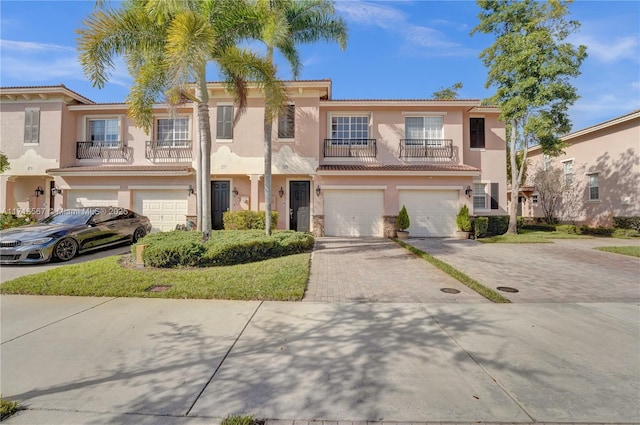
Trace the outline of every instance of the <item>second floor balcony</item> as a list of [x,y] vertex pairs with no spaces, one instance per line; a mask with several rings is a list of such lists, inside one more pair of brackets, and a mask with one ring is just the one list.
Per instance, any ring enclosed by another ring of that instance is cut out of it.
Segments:
[[413,158],[436,159],[453,159],[453,141],[450,139],[400,139],[399,152],[399,158]]
[[132,150],[122,141],[80,141],[76,143],[76,159],[94,159],[106,161],[125,162],[132,160]]
[[324,139],[323,152],[324,158],[375,158],[377,155],[377,150],[376,139]]
[[146,141],[145,157],[153,162],[191,162],[193,158],[192,140],[178,140],[164,141],[154,140],[152,141]]

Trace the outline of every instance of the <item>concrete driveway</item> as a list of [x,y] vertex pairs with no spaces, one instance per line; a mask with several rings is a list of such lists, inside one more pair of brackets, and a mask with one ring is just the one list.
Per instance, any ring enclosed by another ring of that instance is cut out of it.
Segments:
[[409,238],[408,243],[446,262],[490,288],[505,286],[517,289],[518,293],[502,293],[513,302],[616,302],[635,303],[640,302],[640,258],[605,252],[593,248],[601,246],[640,245],[640,241],[605,238],[583,239],[560,239],[544,244],[495,244],[466,240],[427,238]]

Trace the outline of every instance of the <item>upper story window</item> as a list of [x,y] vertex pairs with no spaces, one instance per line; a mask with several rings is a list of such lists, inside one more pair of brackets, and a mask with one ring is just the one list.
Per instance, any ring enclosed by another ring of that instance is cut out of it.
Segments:
[[27,144],[38,144],[39,142],[40,125],[39,120],[40,111],[39,108],[25,108],[25,120],[24,143]]
[[279,115],[278,120],[278,139],[293,139],[295,136],[295,105],[287,105],[284,111]]
[[483,149],[485,148],[485,118],[470,118],[470,148]]
[[160,146],[188,146],[190,141],[189,136],[189,117],[181,117],[179,118],[162,118],[157,120],[157,144]]
[[573,183],[573,160],[565,160],[567,161],[563,161],[564,171],[564,181],[566,186],[571,186]]
[[331,116],[331,138],[333,144],[360,144],[367,145],[369,138],[369,115],[351,115],[349,116]]
[[116,118],[111,118],[109,119],[90,119],[88,122],[88,137],[90,142],[94,145],[109,146],[118,144],[119,140],[119,120]]
[[233,139],[233,119],[234,113],[232,105],[218,105],[217,108],[217,118],[216,135],[216,139]]
[[551,168],[551,156],[547,154],[544,154],[544,171],[549,171]]
[[405,143],[408,145],[424,145],[425,143],[429,145],[440,146],[444,144],[443,135],[443,117],[439,116],[431,116],[411,117],[405,117]]
[[588,174],[589,184],[589,200],[599,200],[599,175],[598,173]]

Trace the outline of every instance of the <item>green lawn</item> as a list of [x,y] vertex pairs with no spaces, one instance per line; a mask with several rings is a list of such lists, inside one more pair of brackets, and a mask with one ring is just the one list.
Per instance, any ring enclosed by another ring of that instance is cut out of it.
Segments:
[[[59,295],[121,297],[193,298],[208,299],[257,300],[273,300],[294,301],[302,299],[310,271],[310,253],[302,253],[248,264],[203,268],[156,269],[147,268],[139,269],[122,266],[122,257],[115,256],[73,265],[68,265],[37,274],[18,278],[0,285],[0,293],[5,294]],[[164,292],[148,292],[144,290],[153,285],[167,285],[172,287]]]
[[522,230],[517,235],[507,234],[485,238],[480,238],[476,241],[483,243],[551,243],[553,239],[591,239],[594,237],[565,233],[567,232],[562,232],[554,231],[550,232],[546,231],[540,231]]
[[606,246],[602,247],[596,247],[595,249],[608,252],[614,253],[631,256],[640,257],[640,246]]

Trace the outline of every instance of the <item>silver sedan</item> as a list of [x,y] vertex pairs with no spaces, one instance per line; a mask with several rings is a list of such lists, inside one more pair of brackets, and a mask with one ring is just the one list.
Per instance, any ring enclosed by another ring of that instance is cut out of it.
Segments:
[[38,263],[47,262],[51,260],[68,261],[78,254],[105,247],[120,244],[127,242],[134,243],[148,233],[152,229],[148,218],[127,209],[116,207],[92,207],[88,208],[67,209],[48,217],[37,223],[4,230],[0,231],[0,263],[5,264],[28,263]]

